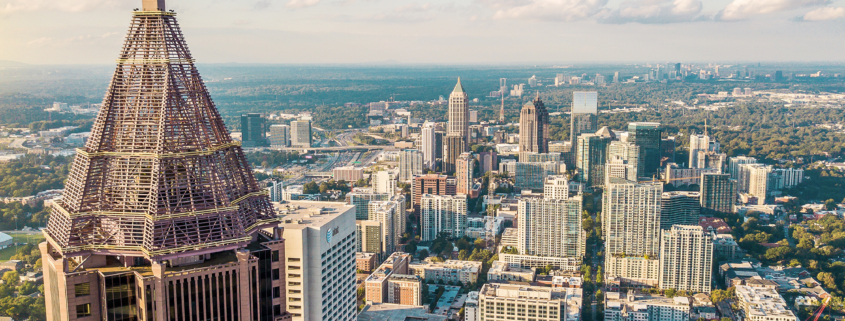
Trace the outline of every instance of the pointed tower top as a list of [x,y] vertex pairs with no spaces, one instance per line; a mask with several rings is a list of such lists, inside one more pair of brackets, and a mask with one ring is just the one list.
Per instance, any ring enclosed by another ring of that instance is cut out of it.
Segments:
[[456,85],[453,91],[453,93],[464,93],[464,90],[462,86],[460,77],[458,77],[458,80]]
[[165,0],[142,0],[143,6],[143,11],[165,11]]

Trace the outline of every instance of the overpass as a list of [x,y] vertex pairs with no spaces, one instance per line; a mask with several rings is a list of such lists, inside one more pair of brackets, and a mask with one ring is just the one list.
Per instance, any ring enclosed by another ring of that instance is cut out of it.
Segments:
[[358,145],[354,146],[346,146],[324,147],[311,147],[307,148],[303,147],[290,147],[278,149],[275,150],[288,151],[295,151],[303,153],[306,153],[310,151],[340,151],[363,150],[398,150],[397,148],[391,145]]
[[333,172],[306,172],[304,176],[307,178],[332,178],[333,176]]

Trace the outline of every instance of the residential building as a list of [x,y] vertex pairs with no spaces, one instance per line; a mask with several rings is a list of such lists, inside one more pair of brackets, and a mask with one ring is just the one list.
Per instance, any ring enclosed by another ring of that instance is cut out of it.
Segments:
[[440,233],[447,233],[451,237],[458,238],[463,237],[466,229],[467,201],[466,195],[461,194],[453,196],[445,195],[444,196],[438,195],[424,194],[421,199],[420,216],[421,242],[434,241]]
[[700,202],[702,214],[711,215],[718,213],[731,213],[736,202],[736,198],[738,194],[738,185],[736,180],[731,178],[731,174],[710,174],[706,173],[701,175],[700,194]]
[[357,321],[448,321],[450,317],[427,312],[429,307],[423,306],[415,306],[394,304],[384,303],[379,304],[368,304],[360,311]]
[[709,293],[711,289],[712,279],[713,251],[713,240],[710,233],[706,232],[703,228],[697,225],[672,225],[671,229],[663,230],[661,240],[660,269],[660,279],[659,288],[664,289],[672,289],[691,292],[702,292]]
[[677,163],[668,163],[665,168],[663,175],[664,181],[668,184],[679,187],[694,185],[701,185],[701,174],[720,174],[722,170],[710,168],[681,168]]
[[607,151],[612,138],[609,136],[600,136],[596,134],[582,134],[577,141],[576,166],[578,170],[578,175],[579,181],[585,183],[590,186],[604,185],[605,179],[605,172],[607,161]]
[[310,120],[296,120],[290,122],[291,130],[291,147],[310,148],[311,146],[311,124]]
[[739,246],[731,234],[717,234],[714,232],[707,232],[712,234],[713,242],[713,257],[718,262],[726,260],[733,260],[741,258],[744,256],[744,252]]
[[637,146],[639,150],[638,161],[638,176],[651,177],[657,173],[661,162],[661,153],[660,148],[662,129],[659,123],[641,122],[629,123],[628,129],[629,135],[627,140]]
[[578,271],[582,260],[581,258],[573,257],[549,257],[529,255],[499,253],[499,260],[506,262],[510,266],[525,268],[544,268],[550,265],[556,269],[567,271]]
[[[728,163],[728,172],[731,178],[735,180],[740,181],[742,177],[741,170],[740,166],[744,164],[753,164],[758,163],[757,159],[753,157],[742,156],[733,157],[729,158]],[[740,192],[744,192],[741,190],[740,188]]]
[[580,196],[566,199],[520,199],[518,205],[518,244],[517,248],[522,255],[542,256],[568,258],[582,258],[585,250],[586,234],[582,227],[582,200]]
[[605,296],[605,301],[604,320],[609,321],[644,321],[649,320],[672,321],[690,321],[690,301],[688,297],[679,297],[669,298],[661,296],[638,294],[630,291],[627,295],[617,292],[607,292]]
[[396,181],[393,176],[389,171],[379,171],[371,174],[371,182],[374,193],[383,194],[394,194],[396,190]]
[[470,261],[446,260],[445,262],[437,263],[428,262],[428,261],[409,265],[409,274],[417,275],[426,282],[430,281],[436,283],[460,282],[463,284],[476,283],[479,272],[482,267],[482,262]]
[[267,144],[266,134],[265,119],[262,114],[254,113],[250,113],[241,115],[241,123],[242,141],[244,146],[247,147],[263,146]]
[[674,225],[697,225],[699,220],[700,212],[700,194],[696,192],[664,192],[662,195],[662,203],[660,225],[662,230],[668,230]]
[[565,175],[554,175],[546,177],[544,187],[544,198],[547,199],[565,200],[569,198],[569,181]]
[[656,286],[659,270],[659,265],[656,259],[659,254],[662,198],[663,186],[660,182],[640,183],[614,178],[610,178],[603,197],[603,233],[606,239],[605,247],[606,259],[604,272],[606,279],[615,278],[623,283],[635,286]]
[[747,164],[741,166],[748,174],[747,187],[748,185],[748,194],[752,195],[758,198],[758,205],[763,205],[773,189],[773,185],[770,179],[770,174],[773,170],[773,166],[760,164]]
[[[607,159],[614,164],[626,164],[627,180],[636,181],[640,175],[640,149],[638,145],[628,142],[616,141],[612,141],[608,147]],[[616,161],[618,159],[624,162]]]
[[403,182],[410,181],[414,176],[423,174],[423,157],[419,150],[413,149],[406,149],[401,151],[399,157],[399,180]]
[[465,315],[464,316],[464,321],[480,321],[480,312],[478,309],[479,291],[472,291],[467,293],[467,297],[465,301],[464,310]]
[[773,185],[773,189],[777,190],[794,187],[801,183],[804,177],[804,169],[788,168],[776,168],[771,172],[770,176],[772,176],[770,179]]
[[469,122],[468,96],[461,84],[460,77],[454,89],[449,98],[447,130],[447,136],[457,136],[463,138],[463,148],[459,150],[459,152],[452,157],[455,158],[461,153],[468,151],[470,145]]
[[356,252],[356,269],[365,272],[369,272],[373,271],[376,267],[377,261],[377,255],[374,253],[360,252]]
[[605,170],[605,177],[604,184],[606,185],[611,178],[623,179],[628,180],[637,180],[636,173],[636,165],[629,164],[627,161],[617,156],[613,156],[615,157],[608,160]]
[[479,153],[479,157],[480,173],[484,174],[485,173],[496,170],[497,169],[498,159],[496,151],[490,151],[488,152],[483,152]]
[[365,279],[364,284],[366,300],[375,303],[386,303],[399,304],[413,306],[418,306],[422,305],[422,298],[423,284],[418,276],[410,274],[409,265],[413,257],[409,254],[401,252],[395,252],[379,267]]
[[437,162],[436,162],[438,154],[437,150],[441,148],[441,144],[437,144],[436,123],[426,122],[421,129],[421,144],[420,149],[423,155],[423,164],[426,169],[436,170],[437,166]]
[[356,182],[361,179],[363,179],[363,168],[359,167],[347,166],[343,166],[345,167],[340,167],[334,168],[332,172],[333,174],[333,178],[337,181],[343,180],[349,182]]
[[356,252],[365,252],[375,254],[377,258],[381,258],[384,253],[383,239],[382,234],[382,227],[381,222],[368,220],[356,220],[356,242],[357,240]]
[[507,281],[530,282],[534,282],[536,274],[536,268],[529,268],[513,267],[503,261],[498,260],[493,262],[487,274],[487,281]]
[[414,177],[411,191],[412,205],[416,213],[419,214],[421,197],[425,194],[438,195],[444,196],[447,195],[456,195],[456,183],[454,178],[451,178],[445,175],[430,174]]
[[356,220],[368,220],[370,208],[369,203],[373,201],[386,201],[390,199],[390,194],[373,193],[372,190],[366,189],[356,189],[351,192],[346,194],[346,204],[354,206],[355,212]]
[[289,147],[291,143],[290,126],[286,125],[276,124],[270,126],[270,146],[273,148],[282,148]]
[[392,197],[390,201],[373,201],[368,204],[368,220],[380,222],[381,227],[382,247],[382,253],[392,253],[396,251],[402,234],[405,230],[405,204],[403,195],[398,194]]
[[583,300],[581,288],[556,288],[508,284],[488,283],[483,286],[479,292],[478,310],[480,315],[480,320],[491,321],[500,321],[520,319],[526,317],[538,321],[581,321],[581,308]]
[[542,100],[539,97],[539,93],[533,102],[525,104],[522,108],[520,113],[519,142],[519,149],[520,153],[530,152],[539,153],[548,153],[549,133],[549,115]]
[[475,164],[475,159],[471,153],[462,153],[456,161],[456,172],[457,186],[456,184],[457,194],[462,194],[469,195],[473,184],[473,179]]
[[754,287],[743,285],[735,285],[736,300],[737,304],[744,313],[746,320],[753,321],[794,321],[798,320],[795,314],[791,311],[783,298],[778,293],[775,289],[764,287]]

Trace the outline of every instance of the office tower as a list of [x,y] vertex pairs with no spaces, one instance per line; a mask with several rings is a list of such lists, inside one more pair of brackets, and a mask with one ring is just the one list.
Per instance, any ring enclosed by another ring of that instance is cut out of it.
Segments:
[[499,81],[500,82],[499,86],[499,90],[502,94],[503,95],[508,92],[507,78],[500,78]]
[[393,194],[396,189],[396,182],[392,175],[387,171],[379,171],[372,174],[372,178],[371,178],[373,190],[374,193],[385,194]]
[[[627,180],[636,181],[639,176],[639,166],[640,148],[635,144],[630,142],[612,141],[608,147],[608,160],[612,161],[617,159],[622,161],[629,166],[630,170],[627,171]],[[615,164],[620,164],[617,160]]]
[[515,166],[515,188],[519,190],[543,190],[543,185],[547,176],[559,174],[560,164],[561,163],[549,161],[550,162],[517,162]]
[[[558,288],[534,286],[529,286],[514,284],[489,283],[484,285],[479,292],[478,308],[479,320],[492,321],[502,321],[519,319],[523,316],[528,315],[530,319],[538,321],[581,320],[581,306],[584,300],[582,296],[583,288]],[[506,306],[520,308],[505,308]]]
[[342,167],[333,168],[332,173],[333,179],[337,181],[356,182],[361,179],[363,179],[363,168],[359,167],[349,166]]
[[356,220],[369,220],[369,203],[375,201],[386,201],[390,199],[390,194],[373,193],[372,191],[362,190],[353,190],[352,192],[346,194],[346,204],[354,207]]
[[711,288],[713,252],[713,242],[711,234],[698,225],[672,225],[671,229],[662,231],[660,262],[660,279],[659,288],[664,289],[673,289],[681,291],[710,293]]
[[310,120],[297,120],[291,122],[291,147],[298,147],[311,148],[311,124]]
[[445,195],[446,196],[426,194],[421,197],[420,213],[421,242],[434,241],[440,233],[446,233],[451,238],[462,238],[466,229],[467,202],[466,195],[461,194],[453,196]]
[[538,81],[537,80],[536,75],[531,75],[533,76],[528,79],[528,85],[532,87],[536,87],[538,85]]
[[576,146],[577,139],[581,134],[588,133],[594,133],[598,130],[597,123],[597,107],[598,103],[597,98],[597,92],[574,92],[571,114],[571,127],[570,140],[572,146]]
[[290,146],[290,126],[286,125],[275,124],[270,126],[270,146],[273,148],[284,148]]
[[614,74],[612,82],[615,83],[619,83],[620,78],[619,77],[619,72],[617,71],[618,72],[614,72]]
[[490,151],[488,152],[483,152],[479,153],[479,158],[481,173],[483,174],[497,169],[498,159],[496,151]]
[[636,122],[634,123],[629,123],[629,132],[628,141],[634,144],[639,148],[638,167],[638,175],[642,177],[650,177],[657,174],[661,161],[660,145],[662,130],[659,123]]
[[421,197],[425,194],[438,195],[456,195],[456,183],[454,179],[445,175],[429,174],[414,177],[412,189],[412,205],[416,213],[419,214]]
[[675,66],[675,71],[680,74],[681,70],[681,63],[676,63]]
[[728,163],[728,171],[731,176],[731,178],[739,181],[742,177],[741,174],[741,170],[740,166],[744,164],[752,164],[757,163],[757,159],[752,157],[742,156],[733,157],[729,158]]
[[432,170],[436,170],[437,149],[442,145],[436,145],[436,127],[435,123],[426,122],[421,130],[422,143],[420,149],[423,155],[423,163],[425,168]]
[[457,194],[465,194],[469,195],[472,188],[473,180],[474,176],[475,160],[471,153],[462,153],[456,162],[456,173],[457,185],[456,183]]
[[441,147],[444,145],[445,135],[446,137],[445,132],[441,131],[435,131],[434,139],[435,145],[434,149],[435,151],[435,163],[436,163],[438,159],[442,161],[444,149]]
[[403,182],[411,180],[414,176],[423,174],[423,157],[419,150],[413,149],[407,149],[400,152],[399,157],[399,180]]
[[292,321],[323,320],[346,320],[351,321],[356,319],[356,270],[355,257],[356,237],[355,212],[352,207],[333,202],[292,202],[280,208],[285,222],[278,226],[284,228],[285,248],[284,270],[280,272],[287,281],[286,292],[288,297],[285,301],[286,308],[293,316]]
[[674,225],[694,225],[698,224],[700,213],[700,194],[697,192],[679,192],[665,192],[662,194],[660,226],[662,230],[668,230]]
[[605,76],[604,76],[600,74],[596,74],[595,77],[595,82],[594,80],[595,85],[600,86],[605,86],[606,84]]
[[748,194],[758,197],[758,205],[764,205],[767,197],[773,189],[770,178],[770,174],[773,170],[773,166],[760,164],[747,164],[741,166],[747,169],[748,175]]
[[604,185],[605,177],[605,169],[607,162],[607,153],[609,145],[612,140],[612,137],[604,137],[594,134],[582,134],[578,137],[577,146],[578,150],[577,153],[576,166],[578,170],[578,175],[579,181],[585,183],[590,186]]
[[469,122],[472,123],[478,123],[478,111],[476,110],[469,110]]
[[659,252],[660,226],[663,187],[661,183],[640,183],[618,179],[611,179],[604,192],[603,203],[603,227],[606,240],[606,252],[608,256],[622,253],[632,256],[642,256],[647,255],[655,258]]
[[522,255],[544,256],[566,258],[582,258],[584,254],[586,235],[582,227],[582,200],[580,196],[566,199],[521,199],[518,204],[518,249]]
[[455,172],[457,160],[460,155],[465,152],[466,141],[463,137],[455,135],[447,135],[444,139],[442,165],[442,172],[450,174]]
[[[44,295],[48,320],[166,320],[171,313],[190,318],[203,318],[211,313],[230,319],[267,320],[291,319],[282,306],[287,300],[287,291],[273,299],[273,288],[286,288],[285,277],[270,278],[270,270],[277,270],[286,257],[286,242],[275,227],[279,220],[264,190],[258,186],[239,143],[232,140],[202,81],[173,12],[165,11],[165,1],[143,1],[143,10],[135,12],[115,71],[85,147],[78,150],[61,199],[55,202],[44,233],[47,240],[39,245],[44,271]],[[189,284],[219,288],[220,294],[185,290]],[[206,305],[187,308],[189,300],[202,300]]]
[[701,174],[700,187],[700,204],[702,213],[706,215],[712,215],[718,213],[724,214],[733,212],[733,206],[736,202],[736,198],[738,194],[737,189],[737,181],[731,178],[730,174],[705,174]]
[[262,114],[254,113],[250,113],[241,115],[241,128],[243,145],[252,147],[257,146],[262,146],[266,145],[266,136],[265,119]]
[[384,253],[382,237],[382,227],[380,222],[367,220],[356,220],[356,226],[357,230],[356,235],[357,244],[356,248],[356,252],[371,253],[377,256],[377,258],[381,258]]
[[556,175],[552,176],[547,176],[544,186],[544,199],[560,200],[564,200],[569,199],[569,181],[565,175]]
[[[448,114],[447,135],[463,137],[464,143],[463,149],[459,151],[462,152],[468,151],[470,143],[469,138],[469,123],[468,96],[461,84],[460,77],[454,89],[449,98]],[[453,157],[456,158],[458,154]]]
[[522,154],[520,160],[522,162],[556,162],[561,163],[561,155],[558,153],[538,153],[528,152]]
[[520,154],[527,152],[542,153],[548,153],[549,131],[549,116],[544,104],[540,98],[539,93],[532,103],[528,103],[523,106],[520,115],[520,125],[519,148]]

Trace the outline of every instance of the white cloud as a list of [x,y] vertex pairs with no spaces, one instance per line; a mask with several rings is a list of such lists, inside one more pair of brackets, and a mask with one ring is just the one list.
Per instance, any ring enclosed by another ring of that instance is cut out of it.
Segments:
[[664,23],[687,22],[696,20],[707,19],[701,15],[703,6],[701,0],[639,0],[635,1],[628,1],[621,4],[619,8],[614,10],[605,12],[599,17],[599,21],[605,23]]
[[577,21],[592,17],[602,11],[609,0],[485,0],[482,1],[496,10],[493,18],[500,19],[520,19],[539,20],[562,21]]
[[799,8],[827,4],[830,0],[734,0],[715,17],[719,20],[733,21],[744,20],[756,15],[766,14],[789,10]]
[[424,12],[428,11],[432,8],[430,4],[427,3],[422,5],[414,4],[410,4],[400,7],[397,8],[393,11],[398,12]]
[[286,5],[286,7],[293,8],[301,8],[308,7],[316,5],[321,1],[319,0],[290,0]]
[[807,21],[820,21],[831,20],[845,17],[845,7],[824,7],[809,12],[804,15],[800,20]]
[[[0,13],[12,13],[22,11],[38,11],[51,10],[75,12],[87,11],[102,8],[114,8],[119,6],[122,2],[118,0],[76,0],[72,1],[66,0],[0,0]],[[140,6],[140,2],[137,4]]]

